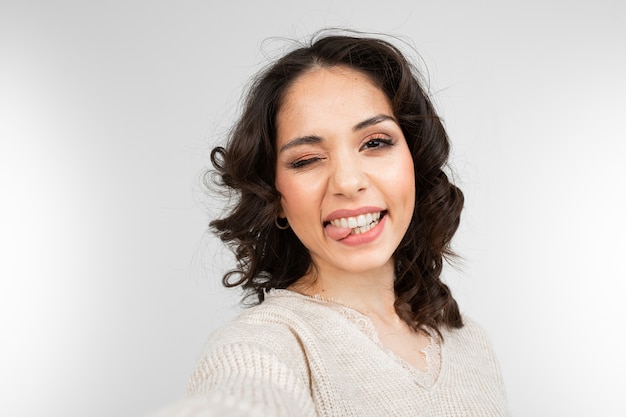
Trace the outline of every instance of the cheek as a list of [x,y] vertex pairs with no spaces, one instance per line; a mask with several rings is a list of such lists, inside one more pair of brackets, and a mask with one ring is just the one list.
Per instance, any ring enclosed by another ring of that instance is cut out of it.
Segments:
[[415,178],[413,161],[409,153],[398,165],[398,169],[396,175],[397,192],[402,193],[405,197],[405,204],[413,208],[415,201]]
[[319,197],[319,185],[311,179],[299,178],[289,175],[277,175],[276,186],[281,196],[281,205],[284,210],[292,215],[304,212],[305,210],[314,208]]

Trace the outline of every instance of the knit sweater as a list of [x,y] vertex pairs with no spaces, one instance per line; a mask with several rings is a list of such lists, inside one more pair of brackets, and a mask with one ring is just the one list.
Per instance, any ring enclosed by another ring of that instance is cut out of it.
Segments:
[[420,371],[384,347],[378,338],[374,325],[368,318],[345,306],[285,290],[271,290],[263,303],[245,311],[236,319],[212,335],[191,377],[187,391],[189,399],[162,412],[158,417],[261,416],[268,417],[385,416],[474,417],[509,416],[502,378],[490,344],[483,330],[471,320],[464,318],[465,325],[462,329],[442,330],[443,340],[433,336],[431,348],[426,352],[428,370]]

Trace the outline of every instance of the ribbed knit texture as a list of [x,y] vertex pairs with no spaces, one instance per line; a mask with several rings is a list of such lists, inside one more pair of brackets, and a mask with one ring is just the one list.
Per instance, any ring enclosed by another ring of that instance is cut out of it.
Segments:
[[443,338],[440,345],[439,368],[434,381],[387,350],[378,342],[373,325],[363,316],[358,324],[345,314],[346,308],[285,290],[270,291],[263,303],[244,312],[235,320],[212,335],[187,387],[189,399],[160,413],[158,417],[263,416],[308,417],[323,416],[362,417],[373,416],[484,417],[509,416],[501,375],[489,341],[480,327],[466,317],[463,329],[442,330]]

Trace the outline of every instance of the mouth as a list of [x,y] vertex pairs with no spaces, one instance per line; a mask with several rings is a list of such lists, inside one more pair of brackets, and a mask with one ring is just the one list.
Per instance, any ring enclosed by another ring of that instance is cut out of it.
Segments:
[[382,217],[386,216],[387,210],[362,214],[352,217],[345,217],[333,219],[324,223],[324,227],[330,224],[335,227],[345,229],[351,229],[349,235],[354,235],[367,232],[378,224]]

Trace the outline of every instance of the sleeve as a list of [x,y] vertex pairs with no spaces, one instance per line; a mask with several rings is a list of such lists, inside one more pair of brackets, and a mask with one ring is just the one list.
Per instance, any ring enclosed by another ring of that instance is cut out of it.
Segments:
[[163,410],[151,417],[282,417],[316,417],[315,406],[311,395],[309,371],[305,355],[297,337],[284,328],[264,329],[260,333],[258,328],[243,328],[239,327],[235,335],[232,331],[216,335],[212,337],[191,376],[186,391],[186,399]]
[[[245,344],[229,344],[213,349],[202,358],[192,375],[187,388],[187,397],[208,399],[213,403],[221,403],[223,407],[250,412],[242,415],[253,415],[282,417],[301,416],[316,416],[315,407],[312,399],[308,381],[308,373],[302,361],[298,359],[299,351],[277,348],[275,352],[262,345]],[[214,415],[226,416],[231,414],[219,413]]]
[[263,417],[263,412],[261,408],[250,407],[247,403],[240,403],[233,397],[227,397],[216,395],[209,397],[200,397],[188,398],[163,409],[156,413],[152,414],[146,417],[248,417]]
[[275,403],[256,404],[245,399],[219,392],[215,392],[207,396],[190,397],[176,403],[153,414],[147,417],[251,417],[302,416],[312,417],[316,414],[304,410],[302,415],[299,411],[297,405],[285,398],[279,399]]

